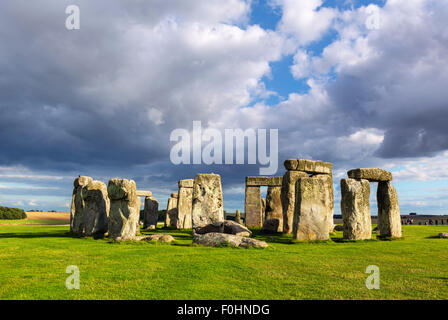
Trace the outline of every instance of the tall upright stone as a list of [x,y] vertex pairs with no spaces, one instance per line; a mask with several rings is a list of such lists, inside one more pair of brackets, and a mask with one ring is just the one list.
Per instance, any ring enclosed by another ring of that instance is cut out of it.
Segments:
[[245,193],[245,223],[247,227],[253,227],[251,228],[261,227],[263,222],[263,212],[260,187],[258,186],[246,186]]
[[217,222],[224,221],[223,200],[221,178],[219,174],[197,174],[194,180],[192,210],[192,220],[193,228],[195,228]]
[[377,192],[378,214],[378,227],[380,232],[380,236],[385,237],[398,237],[398,238],[402,236],[400,212],[398,198],[396,190],[390,181],[385,182],[379,182]]
[[94,180],[90,177],[84,176],[80,176],[74,180],[74,185],[70,215],[70,230],[72,233],[82,235],[84,232],[85,227],[84,226],[84,210],[85,204],[82,195],[82,189],[91,182]]
[[158,220],[158,204],[159,206],[157,199],[151,196],[152,197],[145,197],[144,211],[143,228],[146,229],[156,229]]
[[237,223],[242,225],[243,224],[242,222],[240,210],[236,210],[235,220]]
[[84,211],[84,222],[83,224],[84,228],[83,232],[86,236],[97,235],[104,235],[108,230],[108,219],[110,207],[110,201],[109,199],[106,185],[102,182],[98,181],[90,181],[82,190],[82,196],[85,204]]
[[283,232],[283,213],[281,197],[281,187],[268,187],[266,198],[266,202],[265,221],[271,219],[278,219],[278,228],[277,232]]
[[110,179],[108,186],[108,193],[110,200],[109,227],[109,237],[119,240],[130,240],[134,239],[139,230],[138,229],[138,224],[140,213],[140,200],[136,193],[136,186],[135,181],[126,179]]
[[293,238],[297,240],[328,240],[333,217],[331,205],[332,200],[331,198],[332,178],[328,175],[324,174],[311,177],[306,177],[298,179],[296,185],[296,201],[294,218],[293,223]]
[[343,221],[343,235],[344,239],[355,240],[362,240],[371,239],[372,228],[371,223],[370,207],[369,203],[370,193],[370,185],[368,180],[363,179],[357,180],[348,178],[348,179],[341,179],[341,210]]
[[266,202],[267,202],[266,198],[261,198],[261,202],[262,214],[262,221],[266,220],[265,219],[266,213]]
[[179,188],[178,195],[178,204],[177,229],[192,229],[192,209],[193,189],[194,179],[186,179],[184,180],[180,180],[178,184]]
[[288,171],[283,176],[281,191],[281,198],[283,214],[283,232],[291,234],[293,231],[293,224],[295,208],[296,184],[299,178],[307,178],[308,176],[307,172],[297,171]]
[[177,214],[178,206],[178,193],[172,193],[168,200],[167,206],[165,223],[165,227],[177,227],[177,220],[178,212]]

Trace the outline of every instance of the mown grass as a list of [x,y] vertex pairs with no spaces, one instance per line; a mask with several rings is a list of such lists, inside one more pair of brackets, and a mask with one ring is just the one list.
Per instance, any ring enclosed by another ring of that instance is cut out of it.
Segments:
[[[311,243],[293,243],[290,236],[279,234],[269,236],[255,231],[255,238],[267,241],[271,246],[266,249],[213,248],[191,245],[191,234],[187,231],[161,229],[143,234],[162,233],[173,235],[176,239],[175,244],[162,244],[146,242],[114,242],[107,239],[77,238],[68,236],[68,226],[14,225],[1,225],[0,230],[0,299],[7,299],[448,299],[448,240],[432,238],[440,232],[448,232],[448,226],[403,226],[404,240],[382,241],[341,242],[342,232],[333,232],[331,241]],[[67,290],[64,283],[68,275],[65,271],[68,265],[77,265],[80,270],[80,280],[81,286],[79,290]],[[365,271],[368,265],[377,265],[380,270],[381,288],[377,290],[367,290],[365,282],[368,275]]]

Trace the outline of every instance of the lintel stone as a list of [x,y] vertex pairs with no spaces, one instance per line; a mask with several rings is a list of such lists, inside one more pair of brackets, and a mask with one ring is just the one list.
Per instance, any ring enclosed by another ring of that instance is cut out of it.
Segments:
[[258,187],[262,186],[281,187],[282,185],[283,176],[278,177],[258,176],[254,177],[246,177],[246,186],[251,186]]
[[151,191],[137,190],[136,193],[137,196],[140,197],[150,197],[152,196],[152,192]]
[[352,179],[363,179],[367,180],[371,182],[383,182],[392,181],[392,173],[388,171],[378,168],[360,168],[356,169],[353,169],[347,172],[348,176],[348,177]]
[[300,171],[305,172],[311,174],[332,174],[332,163],[327,162],[310,160],[300,159],[289,159],[284,162],[285,168],[289,171]]
[[178,183],[178,187],[181,188],[181,187],[186,188],[193,188],[194,180],[195,179],[183,179],[185,180],[180,180]]

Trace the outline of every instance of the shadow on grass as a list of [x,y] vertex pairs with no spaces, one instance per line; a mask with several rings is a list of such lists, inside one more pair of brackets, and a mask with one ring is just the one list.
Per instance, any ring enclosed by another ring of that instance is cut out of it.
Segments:
[[34,238],[72,238],[73,236],[69,234],[65,231],[54,231],[50,232],[46,232],[24,233],[0,233],[0,239],[17,238],[25,239]]
[[438,235],[434,236],[430,236],[424,238],[426,239],[448,239],[448,238],[441,237]]

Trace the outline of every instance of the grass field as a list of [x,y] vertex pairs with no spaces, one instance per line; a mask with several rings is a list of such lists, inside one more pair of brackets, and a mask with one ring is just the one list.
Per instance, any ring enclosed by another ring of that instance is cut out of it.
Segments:
[[[187,232],[159,229],[155,232],[171,234],[177,239],[175,244],[159,244],[144,242],[115,243],[107,239],[73,238],[68,235],[68,226],[36,225],[5,225],[0,225],[0,299],[448,299],[448,239],[432,238],[440,232],[448,232],[448,226],[403,226],[405,240],[383,241],[341,242],[342,232],[333,233],[332,241],[320,243],[290,243],[290,238],[282,235],[273,236],[255,235],[259,239],[265,239],[271,246],[266,249],[213,248],[191,246],[191,235]],[[80,290],[67,290],[65,286],[66,268],[71,264],[80,268]],[[377,290],[367,290],[365,282],[368,275],[365,271],[368,265],[377,265],[380,270],[381,288]]]

